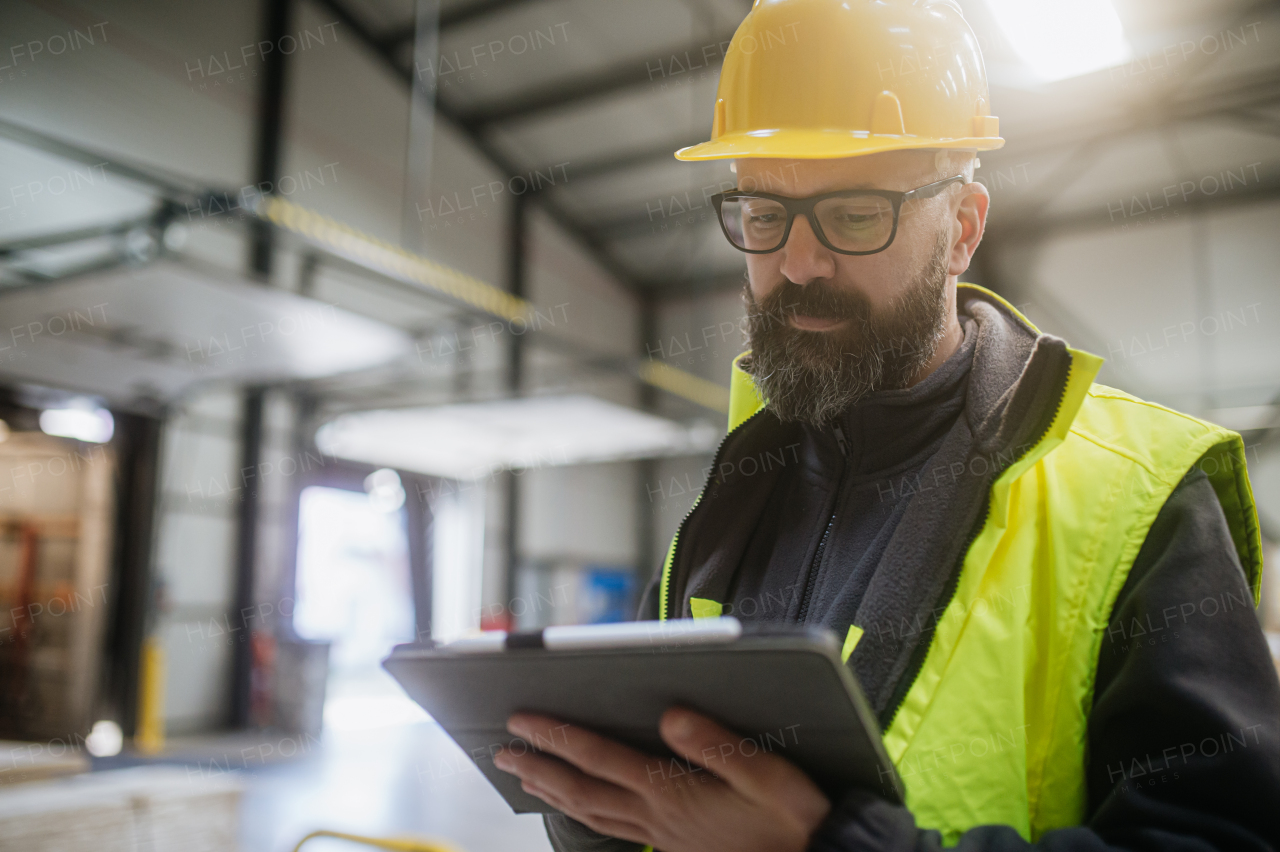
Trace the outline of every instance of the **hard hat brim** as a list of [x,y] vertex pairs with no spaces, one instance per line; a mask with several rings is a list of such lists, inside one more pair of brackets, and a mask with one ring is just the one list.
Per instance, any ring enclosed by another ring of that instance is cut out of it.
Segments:
[[896,150],[931,149],[964,149],[982,151],[998,149],[1006,142],[1002,137],[936,138],[905,135],[878,135],[863,131],[796,129],[774,129],[726,133],[713,140],[678,150],[674,156],[681,161],[695,161],[746,158],[808,159],[830,159],[851,157]]

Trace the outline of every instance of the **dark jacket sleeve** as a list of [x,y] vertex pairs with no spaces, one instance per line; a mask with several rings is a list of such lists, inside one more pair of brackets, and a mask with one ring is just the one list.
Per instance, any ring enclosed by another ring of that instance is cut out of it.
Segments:
[[[1087,782],[1088,800],[1086,825],[1053,831],[1030,845],[1009,826],[984,826],[965,832],[956,848],[962,852],[1012,852],[1017,849],[1092,852],[1173,850],[1191,852],[1245,852],[1280,849],[1280,686],[1220,504],[1204,472],[1194,467],[1168,498],[1154,522],[1115,605],[1098,661],[1094,701],[1088,724]],[[942,849],[937,832],[917,830],[910,812],[860,792],[840,801],[812,839],[812,852],[871,850],[926,852]]]
[[562,814],[545,814],[543,820],[549,841],[556,852],[640,852],[644,847],[639,844],[602,835],[589,828],[585,825]]

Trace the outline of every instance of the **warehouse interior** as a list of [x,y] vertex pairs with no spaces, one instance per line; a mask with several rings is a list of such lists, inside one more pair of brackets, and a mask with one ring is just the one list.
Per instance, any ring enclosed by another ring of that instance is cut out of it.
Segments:
[[[316,830],[438,838],[464,850],[550,849],[538,818],[514,815],[442,731],[379,667],[394,644],[509,629],[628,620],[702,486],[726,426],[730,361],[743,350],[743,257],[722,238],[709,197],[736,185],[727,161],[678,163],[672,152],[708,137],[720,65],[749,0],[232,0],[225,2],[16,0],[0,12],[0,514],[0,837],[0,849],[100,849],[103,836],[150,836],[148,848],[276,852]],[[1280,658],[1280,240],[1280,6],[1255,0],[1092,0],[1074,32],[1022,33],[1007,20],[1010,0],[961,0],[984,54],[1006,147],[983,154],[977,176],[992,195],[990,223],[966,280],[995,290],[1042,329],[1106,359],[1098,381],[1240,432],[1262,526],[1266,564],[1259,617]],[[919,73],[917,56],[885,75]]]

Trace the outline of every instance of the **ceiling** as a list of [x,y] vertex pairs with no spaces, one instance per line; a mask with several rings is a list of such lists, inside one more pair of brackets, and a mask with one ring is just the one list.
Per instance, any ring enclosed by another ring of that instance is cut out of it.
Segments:
[[[1253,214],[1258,203],[1279,200],[1280,183],[1280,4],[1250,0],[1113,0],[1137,58],[1125,65],[1048,85],[1037,85],[994,23],[985,0],[961,0],[984,51],[1006,148],[984,155],[979,175],[993,197],[989,227],[967,278],[989,286],[1025,308],[1042,327],[1108,358],[1104,382],[1199,413],[1272,404],[1280,349],[1262,322],[1276,310],[1273,220]],[[748,0],[453,0],[440,3],[437,56],[426,57],[430,40],[416,39],[414,0],[296,0],[301,26],[335,25],[343,43],[400,83],[375,92],[363,75],[335,85],[333,54],[303,54],[311,95],[333,102],[296,104],[295,133],[341,136],[314,165],[340,159],[342,170],[376,158],[390,176],[369,194],[383,198],[405,183],[399,126],[372,122],[371,114],[401,116],[410,83],[438,83],[430,119],[485,160],[493,173],[545,185],[522,196],[551,219],[627,291],[622,300],[640,304],[640,338],[652,342],[663,332],[645,330],[655,313],[695,323],[729,320],[744,264],[705,213],[705,196],[733,180],[726,164],[676,162],[673,150],[706,139],[721,53],[749,6]],[[183,203],[207,206],[228,195],[183,177],[197,161],[205,179],[239,187],[245,170],[254,120],[249,97],[176,101],[171,80],[137,71],[151,67],[184,81],[190,57],[208,57],[210,46],[188,42],[219,26],[209,44],[236,45],[259,26],[251,3],[235,4],[217,19],[169,20],[170,6],[158,3],[129,22],[151,41],[112,40],[120,55],[77,85],[103,80],[133,97],[150,96],[174,121],[145,131],[165,138],[142,155],[116,120],[119,104],[88,109],[105,95],[79,102],[49,137],[0,121],[0,177],[11,189],[0,210],[0,287],[39,284],[91,270],[163,257]],[[452,362],[369,371],[362,382],[316,383],[316,389],[350,409],[466,399]],[[456,320],[418,304],[405,308],[363,282],[341,291],[359,310],[414,334],[419,351]],[[1212,314],[1254,317],[1237,335],[1196,335],[1172,351],[1151,354],[1132,341]],[[502,287],[509,231],[505,224],[450,234],[451,249],[497,260],[476,274]],[[630,328],[564,355],[614,373],[630,371]],[[469,393],[480,399],[504,393],[502,347],[491,347],[493,382]],[[56,138],[97,149],[100,140],[84,127],[101,127],[117,153],[111,165]],[[355,193],[327,213],[350,222],[371,219]],[[1177,222],[1160,234],[1142,230],[1156,202]],[[6,117],[26,123],[43,110],[18,98]],[[725,364],[683,365],[720,384]],[[76,182],[75,203],[47,204],[68,180]],[[427,192],[453,190],[447,165]],[[408,148],[423,151],[430,137],[419,123]],[[370,137],[380,135],[398,142],[374,157]],[[240,246],[228,237],[216,252],[238,259]],[[1201,229],[1186,224],[1205,210],[1217,218]],[[327,285],[340,269],[329,258],[319,279]],[[613,328],[593,315],[574,328]],[[199,217],[206,244],[217,229]],[[725,297],[691,304],[688,298],[717,293]],[[738,351],[735,339],[724,346],[724,362]],[[623,309],[602,299],[598,315]],[[345,171],[340,187],[356,185]]]
[[[674,149],[706,139],[722,51],[751,4],[745,0],[460,0],[440,4],[438,54],[434,65],[415,52],[415,3],[389,0],[315,0],[351,28],[384,63],[405,79],[437,83],[437,118],[460,131],[508,175],[553,175],[536,200],[628,286],[647,295],[690,294],[740,286],[742,262],[703,211],[705,196],[734,179],[725,163],[680,163],[673,158]],[[1275,37],[1276,3],[1235,0],[1119,0],[1115,4],[1136,57],[1126,65],[1047,85],[1036,84],[999,30],[983,0],[963,0],[964,10],[984,49],[992,83],[992,102],[1008,145],[984,157],[979,176],[993,190],[989,247],[1034,241],[1050,233],[1107,228],[1115,223],[1118,199],[1155,197],[1170,184],[1260,164],[1229,191],[1182,199],[1215,206],[1277,196],[1280,168],[1273,156],[1280,129],[1280,53],[1265,43]]]

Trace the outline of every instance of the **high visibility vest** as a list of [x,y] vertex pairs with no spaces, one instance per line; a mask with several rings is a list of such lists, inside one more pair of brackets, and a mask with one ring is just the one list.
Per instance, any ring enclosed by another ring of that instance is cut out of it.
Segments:
[[[965,554],[953,596],[936,621],[923,664],[882,738],[901,776],[918,826],[940,830],[949,845],[972,826],[1008,824],[1032,842],[1051,829],[1081,824],[1085,816],[1087,727],[1100,651],[1116,599],[1154,519],[1181,478],[1196,464],[1208,475],[1223,508],[1238,557],[1253,593],[1251,600],[1228,600],[1226,595],[1191,603],[1201,606],[1257,605],[1262,562],[1260,530],[1246,468],[1243,442],[1237,433],[1093,382],[1103,359],[1085,351],[1069,349],[1072,360],[1060,407],[1046,435],[992,483],[988,516]],[[730,432],[763,406],[748,375],[734,364]],[[673,541],[664,566],[660,608],[665,617],[677,539]],[[1151,623],[1126,626],[1125,641],[1148,641],[1143,634],[1162,625],[1158,612]],[[1025,321],[1012,306],[984,288],[960,284],[980,291]],[[846,657],[859,629],[855,624],[846,647]]]

